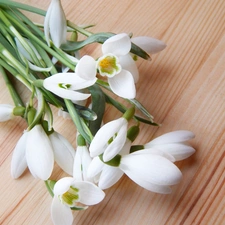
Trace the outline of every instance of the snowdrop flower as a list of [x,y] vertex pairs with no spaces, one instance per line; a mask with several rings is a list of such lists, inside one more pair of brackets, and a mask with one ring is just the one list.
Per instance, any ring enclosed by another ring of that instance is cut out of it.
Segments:
[[45,17],[44,26],[44,31],[47,43],[50,45],[50,40],[49,42],[50,36],[55,46],[59,48],[61,45],[62,44],[66,42],[67,26],[66,17],[62,7],[61,2],[60,0],[52,0],[50,5],[48,9]]
[[94,157],[103,154],[103,161],[108,161],[115,157],[121,150],[125,143],[126,139],[127,130],[128,122],[124,117],[121,117],[121,118],[111,121],[103,125],[98,131],[94,137],[90,145],[89,149],[91,157]]
[[111,121],[105,124],[98,130],[93,139],[90,145],[89,152],[90,150],[90,156],[93,157],[98,156],[102,154],[102,158],[104,162],[106,162],[112,159],[120,152],[124,145],[126,141],[127,137],[128,125],[128,121],[134,116],[135,112],[135,109],[136,108],[132,107],[126,110],[126,111],[121,118]]
[[91,78],[96,75],[96,67],[101,76],[105,76],[108,78],[108,82],[112,91],[119,96],[125,98],[131,99],[135,98],[136,94],[135,83],[136,78],[138,75],[138,71],[135,63],[129,53],[131,48],[131,41],[129,35],[122,33],[111,37],[104,42],[102,46],[102,51],[103,55],[96,61],[89,56],[82,57],[78,63],[76,69],[76,73],[80,76],[86,79]]
[[13,118],[14,117],[13,112],[14,106],[7,104],[0,104],[0,122],[4,122],[9,120]]
[[54,156],[56,163],[67,173],[72,176],[73,174],[73,167],[75,152],[75,150],[68,140],[60,134],[58,132],[54,131],[49,136],[49,138],[51,142],[53,148]]
[[98,187],[94,184],[90,182],[86,181],[77,181],[71,177],[65,177],[56,182],[53,192],[54,192],[54,196],[51,207],[51,214],[54,225],[71,225],[73,221],[73,216],[71,211],[71,207],[79,207],[79,203],[86,205],[86,206],[98,204],[100,202],[104,199],[105,193]]
[[136,183],[142,187],[150,191],[158,193],[167,194],[171,193],[171,189],[170,186],[179,183],[182,177],[182,175],[180,171],[171,161],[164,157],[160,155],[155,153],[151,154],[150,152],[143,150],[138,151],[121,157],[121,162],[120,160],[119,168],[131,179]]
[[88,87],[92,85],[96,82],[97,78],[95,78],[91,80],[86,80],[80,77],[75,73],[59,73],[54,75],[53,75],[45,79],[44,78],[43,84],[44,88],[59,96],[60,97],[74,101],[78,101],[87,99],[91,95],[89,94],[79,92],[83,89]]
[[131,40],[134,44],[138,46],[142,49],[149,54],[154,54],[159,52],[166,48],[166,44],[162,41],[151,37],[144,36],[141,36],[137,37],[131,38]]
[[[102,162],[98,156],[94,157],[89,166],[88,171],[88,177],[96,178],[94,180],[102,190],[109,188],[119,181],[119,179],[123,176],[124,172],[118,167],[109,165]],[[120,155],[124,155],[129,154],[131,143],[132,142],[128,139],[127,139],[125,144],[122,149],[119,153]]]
[[172,155],[176,161],[185,159],[192,155],[194,152],[195,154],[195,149],[187,144],[185,144],[185,142],[191,139],[195,136],[192,131],[181,130],[176,131],[170,132],[160,136],[145,144],[144,147],[145,149],[152,148],[157,149],[168,154]]
[[87,170],[92,160],[92,159],[90,156],[89,151],[86,145],[86,143],[83,137],[79,134],[77,137],[77,146],[76,153],[73,166],[73,177],[78,181],[92,181],[92,179],[88,178],[87,175]]
[[11,167],[11,173],[13,178],[17,178],[22,175],[28,165],[28,167],[31,173],[35,178],[39,178],[43,180],[47,180],[51,175],[53,168],[54,162],[54,158],[53,149],[50,141],[47,135],[41,125],[37,125],[29,131],[25,131],[18,142],[14,150],[12,158]]
[[23,173],[26,169],[27,168],[26,151],[26,144],[27,140],[28,132],[24,132],[23,134],[17,143],[12,155],[11,166],[11,176],[15,179],[19,178]]

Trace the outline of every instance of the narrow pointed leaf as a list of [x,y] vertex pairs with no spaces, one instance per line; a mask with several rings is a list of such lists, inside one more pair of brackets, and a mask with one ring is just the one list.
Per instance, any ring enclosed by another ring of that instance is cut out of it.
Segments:
[[[89,44],[94,43],[104,43],[107,39],[111,37],[116,34],[110,33],[97,33],[95,34],[94,34],[85,39],[86,40],[75,42],[69,41],[65,44],[62,44],[61,47],[64,51],[73,52],[78,50]],[[149,55],[146,52],[136,45],[132,43],[131,49],[130,52],[142,58],[147,60],[151,59]]]
[[100,129],[103,117],[105,110],[105,98],[104,94],[101,89],[98,85],[94,85],[90,87],[89,86],[89,90],[91,94],[92,98],[92,110],[96,113],[97,117],[97,119],[93,121],[90,121],[89,125],[89,129],[90,129],[93,135],[95,135],[99,129]]

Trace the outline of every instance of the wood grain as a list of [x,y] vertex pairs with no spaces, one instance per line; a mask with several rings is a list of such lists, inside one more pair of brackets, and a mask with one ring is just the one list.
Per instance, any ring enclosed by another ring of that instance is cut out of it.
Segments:
[[[159,128],[144,125],[138,139],[138,143],[145,143],[152,138],[169,131],[180,129],[187,129],[193,131],[197,137],[191,142],[196,149],[196,153],[192,157],[177,164],[183,174],[182,182],[174,187],[171,195],[160,195],[149,192],[139,187],[124,176],[121,181],[106,192],[106,197],[102,203],[83,212],[74,212],[75,217],[74,224],[81,225],[183,225],[197,224],[208,225],[220,225],[225,224],[225,169],[224,153],[225,147],[225,0],[159,0],[126,0],[122,1],[98,0],[89,1],[85,0],[61,0],[68,19],[78,24],[96,24],[92,32],[109,31],[117,33],[124,32],[133,32],[134,36],[146,35],[161,39],[167,43],[167,47],[163,52],[152,56],[153,60],[149,62],[139,60],[140,80],[137,86],[138,98],[155,117],[156,121],[163,125]],[[13,180],[10,175],[10,164],[13,148],[27,125],[21,120],[18,119],[0,124],[0,183],[1,187],[0,196],[0,224],[35,225],[51,224],[50,211],[51,197],[47,192],[43,182],[33,178],[28,171],[19,180]],[[58,119],[54,121],[56,130],[64,135],[74,144],[75,140],[75,129],[71,122]],[[0,103],[13,103],[0,75]],[[20,0],[20,1],[46,10],[50,1]],[[52,178],[59,178],[64,174],[56,165]],[[91,46],[83,51],[90,54],[96,54],[95,46]],[[28,96],[25,90],[20,90],[25,100]],[[42,22],[43,18],[34,16],[35,21]],[[112,118],[108,109],[105,116]]]

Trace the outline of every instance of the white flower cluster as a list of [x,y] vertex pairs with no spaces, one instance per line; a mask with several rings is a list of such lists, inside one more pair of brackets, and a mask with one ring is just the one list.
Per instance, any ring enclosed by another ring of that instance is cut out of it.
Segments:
[[[37,125],[29,131],[25,131],[15,147],[12,158],[11,171],[13,178],[19,178],[27,167],[35,178],[39,178],[43,180],[48,180],[53,172],[54,159],[58,164],[71,177],[64,177],[57,181],[53,190],[54,196],[51,209],[52,219],[55,224],[72,224],[73,218],[71,208],[81,209],[86,209],[88,205],[93,205],[98,203],[103,200],[105,194],[103,190],[111,187],[122,177],[124,173],[132,180],[140,186],[150,191],[163,194],[167,194],[171,193],[171,186],[177,184],[181,181],[182,175],[179,169],[173,162],[185,159],[192,155],[196,150],[185,142],[195,137],[192,132],[184,130],[174,131],[158,137],[145,144],[137,146],[132,146],[132,143],[139,131],[135,125],[128,129],[129,119],[133,116],[125,113],[123,117],[114,120],[107,123],[100,128],[89,145],[79,133],[77,136],[77,146],[76,151],[72,146],[63,136],[54,131],[47,134],[41,125]],[[9,105],[1,105],[1,109],[8,109]],[[12,109],[7,114],[12,115]],[[134,110],[130,110],[131,115]]]
[[[62,178],[55,182],[51,191],[53,198],[51,209],[52,220],[55,225],[70,225],[73,221],[73,215],[71,210],[85,209],[90,205],[95,205],[102,201],[105,196],[104,189],[110,188],[125,174],[138,185],[152,192],[166,194],[171,193],[171,187],[181,181],[182,173],[174,162],[185,159],[196,151],[186,142],[195,137],[192,132],[184,130],[173,131],[158,137],[145,144],[137,145],[132,144],[139,132],[139,123],[135,113],[135,107],[141,108],[150,119],[151,117],[136,100],[136,89],[135,85],[139,78],[138,68],[134,59],[138,56],[131,46],[136,46],[136,53],[141,52],[147,55],[156,53],[167,47],[163,42],[153,38],[143,36],[131,38],[128,34],[124,33],[109,36],[102,42],[102,54],[96,59],[88,55],[76,57],[76,52],[70,55],[60,47],[66,43],[67,23],[60,0],[52,0],[47,12],[44,23],[45,47],[49,52],[45,56],[51,53],[55,48],[60,50],[61,55],[56,59],[54,53],[47,64],[43,64],[40,46],[33,44],[26,38],[16,34],[15,40],[16,52],[21,60],[21,65],[11,56],[9,65],[20,71],[15,76],[33,92],[29,103],[25,107],[17,103],[15,107],[7,104],[0,105],[0,123],[9,120],[16,116],[22,116],[28,122],[28,127],[21,136],[13,152],[11,164],[11,174],[14,179],[19,178],[24,172],[28,168],[33,176],[46,182],[50,181],[55,161],[68,176]],[[95,104],[91,89],[96,84],[104,86],[118,96],[128,100],[133,104],[128,110],[119,104],[115,104],[124,115],[103,125],[102,117],[96,132],[92,132],[89,128],[89,122],[98,119],[98,113],[92,115],[90,120],[85,120],[85,116],[90,117],[86,101],[90,96],[89,103],[93,105]],[[49,104],[51,103],[58,107],[65,118],[71,117],[78,129],[75,149],[67,139],[53,129],[53,116]],[[34,71],[43,72],[44,76],[35,80],[36,77],[26,71]],[[38,106],[36,110],[33,103],[34,96],[37,97]],[[130,122],[135,116],[136,125],[131,126]],[[7,57],[9,55],[6,50],[2,54]],[[27,69],[21,69],[23,64],[27,65]],[[54,68],[59,59],[58,69]]]

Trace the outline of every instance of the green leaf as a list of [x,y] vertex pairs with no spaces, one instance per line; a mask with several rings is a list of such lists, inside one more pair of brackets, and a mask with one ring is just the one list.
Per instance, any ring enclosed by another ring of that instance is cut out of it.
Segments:
[[93,34],[84,40],[82,41],[73,42],[71,41],[67,41],[67,43],[60,46],[62,50],[69,52],[73,52],[78,50],[84,47],[89,44],[94,43],[104,43],[106,40],[116,34],[110,33],[95,33],[97,34]]
[[24,10],[45,16],[46,12],[46,11],[40,9],[32,6],[29,6],[29,5],[17,2],[8,0],[0,0],[0,6],[15,8],[16,8]]
[[[121,112],[124,113],[127,109],[126,107],[117,101],[115,100],[111,97],[106,94],[105,95],[106,102],[112,105],[116,108]],[[143,123],[148,124],[154,126],[158,126],[160,125],[156,123],[151,120],[145,119],[141,117],[134,115],[134,118],[139,121]]]
[[105,98],[104,94],[99,86],[95,84],[96,85],[94,85],[90,87],[89,86],[89,90],[91,94],[92,98],[92,109],[97,115],[97,119],[93,121],[90,121],[89,125],[89,129],[90,129],[93,135],[95,135],[99,129],[100,129],[103,117],[105,110]]
[[[69,41],[65,44],[61,45],[61,48],[65,51],[69,52],[73,52],[78,50],[84,47],[89,44],[94,43],[103,43],[109,38],[115,35],[114,33],[97,33],[89,36],[89,37],[82,41],[79,41],[75,42]],[[132,44],[130,52],[144,59],[149,60],[151,59],[149,55],[146,52],[136,45],[132,43]]]
[[147,110],[138,100],[134,99],[129,99],[129,101],[135,105],[146,117],[148,117],[151,122],[153,122],[154,117],[150,114]]

